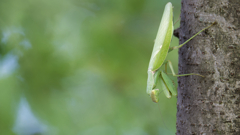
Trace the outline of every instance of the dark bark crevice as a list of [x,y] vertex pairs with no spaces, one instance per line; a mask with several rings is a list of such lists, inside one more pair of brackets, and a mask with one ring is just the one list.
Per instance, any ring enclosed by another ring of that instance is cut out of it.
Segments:
[[180,28],[178,28],[174,30],[173,35],[178,38],[179,38],[179,32]]

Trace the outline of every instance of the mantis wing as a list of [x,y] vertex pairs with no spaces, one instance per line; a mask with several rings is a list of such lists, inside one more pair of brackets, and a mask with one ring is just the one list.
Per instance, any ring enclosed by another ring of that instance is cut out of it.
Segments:
[[158,31],[157,36],[155,40],[154,46],[151,57],[149,65],[148,70],[154,71],[160,68],[163,63],[165,60],[168,53],[169,48],[173,33],[174,28],[173,27],[173,8],[171,2],[170,2],[166,4],[162,18]]

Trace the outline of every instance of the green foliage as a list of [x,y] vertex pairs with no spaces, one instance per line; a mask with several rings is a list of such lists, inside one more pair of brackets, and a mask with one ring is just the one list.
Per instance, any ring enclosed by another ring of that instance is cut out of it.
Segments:
[[[18,116],[19,103],[21,98],[26,98],[34,115],[42,125],[46,125],[46,130],[42,130],[37,133],[42,134],[61,135],[72,134],[90,135],[123,134],[139,135],[152,134],[174,134],[175,130],[176,114],[176,99],[168,99],[161,93],[159,105],[153,104],[150,98],[146,96],[146,88],[147,70],[148,64],[164,6],[168,1],[106,0],[99,1],[97,0],[67,0],[63,1],[51,0],[32,1],[26,0],[21,1],[5,0],[0,1],[0,14],[1,18],[0,25],[1,34],[0,53],[0,130],[4,135],[13,134],[22,134],[23,131],[31,130],[31,126],[24,128],[16,128]],[[178,18],[180,9],[180,2],[173,0],[175,20]],[[167,58],[175,64],[176,72],[177,58],[176,50]],[[172,45],[178,45],[177,39],[173,38]]]

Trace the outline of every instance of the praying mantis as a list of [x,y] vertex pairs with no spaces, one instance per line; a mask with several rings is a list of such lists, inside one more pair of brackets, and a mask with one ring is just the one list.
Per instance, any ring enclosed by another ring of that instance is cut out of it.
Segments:
[[[168,63],[171,70],[172,74],[172,75],[177,77],[181,76],[196,75],[204,77],[204,76],[197,74],[194,73],[184,74],[179,75],[175,74],[171,61],[167,60],[165,60],[168,53],[172,51],[173,50],[181,48],[184,45],[200,33],[215,24],[217,23],[215,22],[211,25],[203,29],[197,33],[189,39],[182,44],[178,46],[170,47],[170,45],[174,29],[173,22],[173,8],[171,2],[170,2],[166,4],[162,18],[158,31],[156,39],[154,45],[151,57],[149,64],[148,70],[147,89],[147,93],[151,98],[153,102],[157,103],[159,100],[158,96],[160,92],[159,93],[159,89],[156,89],[157,82],[159,82],[161,90],[162,90],[167,98],[171,98],[172,95],[177,97],[177,89],[174,85],[172,80],[168,77],[167,72],[167,65]],[[164,71],[160,69],[164,64],[165,66],[165,71]]]

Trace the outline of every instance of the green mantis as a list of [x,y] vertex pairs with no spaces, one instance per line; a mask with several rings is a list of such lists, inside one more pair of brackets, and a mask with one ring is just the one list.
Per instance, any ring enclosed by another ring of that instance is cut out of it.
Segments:
[[[151,57],[149,64],[148,71],[147,90],[147,94],[151,96],[152,101],[157,103],[159,99],[158,97],[159,93],[159,89],[156,89],[156,85],[158,81],[159,82],[161,90],[163,90],[163,91],[167,98],[171,98],[172,95],[177,97],[177,91],[171,79],[168,77],[167,72],[167,65],[168,63],[171,70],[172,74],[172,75],[177,77],[180,76],[197,75],[201,76],[201,75],[193,73],[185,74],[178,75],[174,72],[172,64],[169,60],[167,61],[165,60],[168,53],[175,49],[179,49],[180,48],[189,41],[200,33],[206,29],[210,27],[215,23],[203,29],[179,46],[170,47],[170,45],[174,29],[173,24],[173,8],[171,3],[170,2],[166,4],[162,18],[160,25],[155,42]],[[165,66],[165,71],[160,70],[160,69],[164,64]]]

